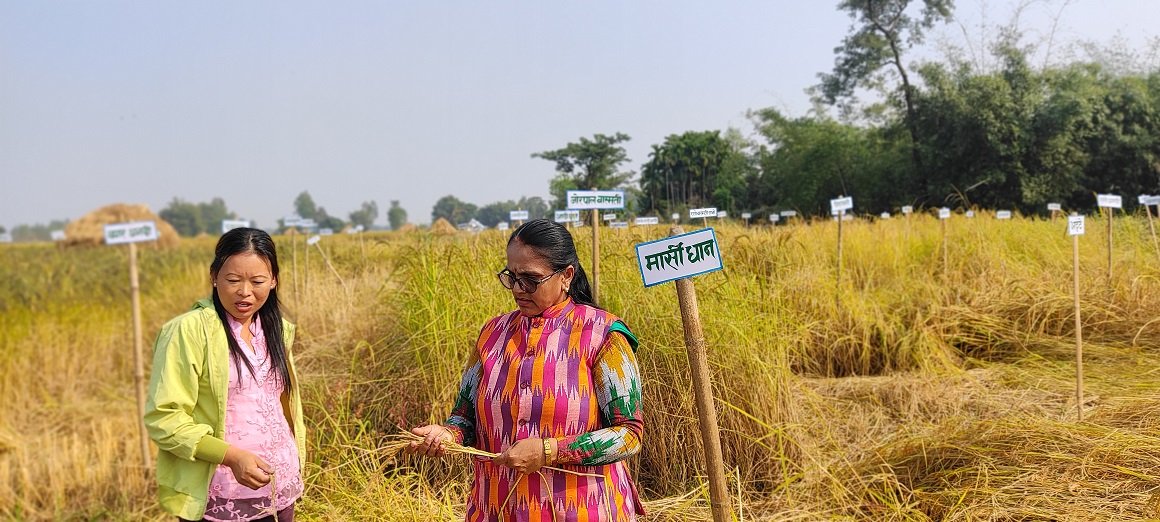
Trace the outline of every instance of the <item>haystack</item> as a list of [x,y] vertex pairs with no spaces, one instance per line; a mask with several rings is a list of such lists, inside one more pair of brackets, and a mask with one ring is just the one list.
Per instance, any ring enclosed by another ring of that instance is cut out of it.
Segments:
[[457,231],[456,227],[443,218],[439,218],[433,222],[430,228],[431,233],[433,234],[442,236],[455,234]]
[[141,204],[112,204],[90,212],[82,217],[67,224],[65,231],[66,239],[61,243],[65,246],[91,246],[102,245],[104,241],[104,225],[109,224],[137,221],[154,221],[158,229],[159,239],[155,242],[144,243],[142,246],[153,244],[160,247],[170,247],[175,246],[180,242],[180,238],[176,230],[171,225],[149,210],[148,206]]

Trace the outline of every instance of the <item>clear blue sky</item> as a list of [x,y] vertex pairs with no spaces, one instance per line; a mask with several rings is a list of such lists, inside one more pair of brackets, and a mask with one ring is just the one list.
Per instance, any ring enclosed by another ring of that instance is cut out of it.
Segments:
[[[157,212],[175,196],[198,203],[220,195],[231,209],[265,227],[292,210],[293,198],[305,189],[332,214],[344,217],[364,200],[377,200],[383,224],[389,200],[399,199],[413,222],[428,222],[433,202],[447,193],[478,204],[530,195],[546,196],[553,165],[529,156],[596,133],[626,132],[633,138],[628,148],[634,171],[646,158],[651,145],[676,132],[736,127],[750,133],[746,110],[774,106],[798,116],[810,107],[804,90],[833,65],[833,50],[847,31],[849,19],[834,8],[837,0],[524,2],[165,2],[0,0],[0,226],[73,218],[112,202],[146,203]],[[1156,33],[1148,26],[1160,19],[1160,0],[1076,0],[1064,9],[1057,38],[1107,41],[1117,34],[1139,45]],[[983,15],[994,23],[1008,20],[1014,1],[959,0],[957,13],[970,34]],[[1024,26],[1042,34],[1062,0],[1035,3],[1024,15]],[[954,25],[942,31],[950,40],[963,37]]]

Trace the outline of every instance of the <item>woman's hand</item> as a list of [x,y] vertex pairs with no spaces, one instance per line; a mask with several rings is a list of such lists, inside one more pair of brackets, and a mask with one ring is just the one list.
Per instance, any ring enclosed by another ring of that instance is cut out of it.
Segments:
[[446,451],[443,445],[446,442],[454,442],[454,437],[446,427],[436,424],[432,424],[411,429],[413,434],[423,437],[423,441],[417,441],[411,442],[408,449],[413,453],[417,453],[431,457],[442,457],[446,455]]
[[494,463],[514,469],[521,474],[529,474],[537,472],[544,464],[544,452],[542,439],[536,438],[531,438],[518,441],[499,456],[493,459]]
[[270,482],[273,472],[273,467],[255,454],[235,446],[229,446],[226,451],[222,464],[228,466],[231,470],[235,479],[238,483],[250,488],[256,490]]

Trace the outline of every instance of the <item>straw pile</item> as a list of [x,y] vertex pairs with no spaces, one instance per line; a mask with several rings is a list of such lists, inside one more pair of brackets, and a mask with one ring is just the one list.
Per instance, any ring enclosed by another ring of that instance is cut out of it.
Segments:
[[441,236],[452,235],[456,233],[457,231],[456,227],[443,218],[440,218],[433,222],[430,228],[432,234]]
[[172,247],[177,245],[180,241],[179,235],[171,225],[149,210],[148,206],[141,204],[113,204],[95,210],[68,224],[65,229],[66,239],[62,242],[64,246],[94,246],[103,244],[104,236],[104,225],[136,221],[154,221],[159,231],[159,239],[152,244],[161,247]]

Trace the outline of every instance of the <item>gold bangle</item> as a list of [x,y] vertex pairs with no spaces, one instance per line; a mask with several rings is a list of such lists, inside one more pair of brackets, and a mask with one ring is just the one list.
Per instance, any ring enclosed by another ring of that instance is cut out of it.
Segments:
[[544,465],[551,465],[551,448],[550,439],[545,438],[542,439],[543,445]]

